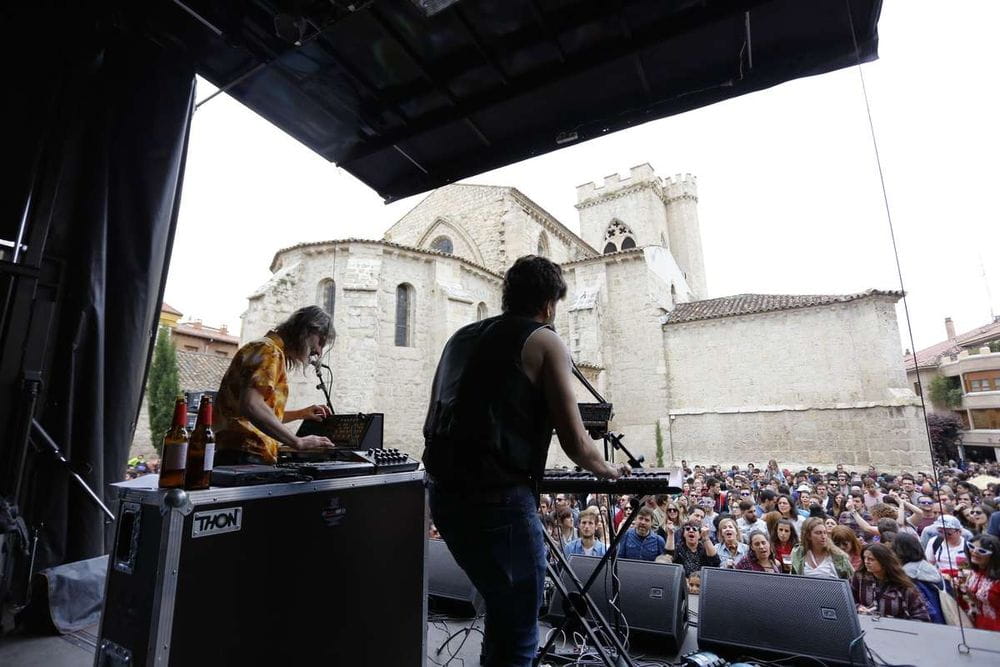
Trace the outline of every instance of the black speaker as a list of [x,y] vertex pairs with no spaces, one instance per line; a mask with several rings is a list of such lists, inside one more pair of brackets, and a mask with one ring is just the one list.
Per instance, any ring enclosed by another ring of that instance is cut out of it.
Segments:
[[428,571],[428,597],[440,610],[453,615],[471,617],[479,615],[484,609],[483,601],[476,588],[456,562],[444,541],[439,539],[429,539],[427,567]]
[[[621,614],[612,607],[610,601],[613,595],[611,564],[607,565],[590,588],[591,599],[613,628],[617,622],[624,622],[630,630],[660,640],[665,640],[669,645],[678,646],[682,643],[687,622],[687,592],[683,569],[680,565],[618,558],[617,567],[620,593],[616,606]],[[569,559],[570,566],[582,584],[586,584],[600,559],[596,557],[573,555]],[[549,617],[561,622],[565,615],[564,598],[557,589],[549,609]],[[578,591],[565,571],[561,578],[571,594]]]
[[829,665],[867,665],[861,631],[849,583],[843,579],[820,578],[718,568],[702,568],[701,573],[698,634],[698,645],[700,650],[713,650],[722,655],[737,657],[744,655],[764,658],[794,655],[815,658]]

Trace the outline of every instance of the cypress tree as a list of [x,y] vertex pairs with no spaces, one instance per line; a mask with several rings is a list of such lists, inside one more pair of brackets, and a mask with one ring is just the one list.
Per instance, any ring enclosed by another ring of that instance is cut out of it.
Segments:
[[180,392],[176,352],[168,327],[161,327],[157,337],[147,383],[148,406],[152,443],[158,454],[161,450],[163,434],[170,428],[176,398]]

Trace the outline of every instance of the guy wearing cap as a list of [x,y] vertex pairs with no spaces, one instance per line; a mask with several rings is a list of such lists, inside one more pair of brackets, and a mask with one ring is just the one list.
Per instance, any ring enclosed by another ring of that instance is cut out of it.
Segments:
[[807,483],[802,483],[797,488],[797,503],[798,507],[796,509],[799,515],[808,518],[810,514],[810,509],[812,488]]
[[949,515],[943,515],[932,527],[936,528],[943,534],[931,539],[925,550],[925,557],[931,564],[936,566],[942,575],[956,577],[960,568],[966,565],[967,560],[965,539],[962,534],[962,527],[960,522],[956,517]]

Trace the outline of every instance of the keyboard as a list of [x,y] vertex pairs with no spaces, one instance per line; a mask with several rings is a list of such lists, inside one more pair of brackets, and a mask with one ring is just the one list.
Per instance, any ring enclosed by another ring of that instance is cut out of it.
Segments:
[[560,468],[545,470],[543,478],[538,485],[539,492],[557,492],[581,494],[590,493],[599,493],[639,495],[673,494],[680,493],[680,475],[674,470],[645,468],[633,470],[632,474],[615,480],[601,479],[586,471],[578,471]]

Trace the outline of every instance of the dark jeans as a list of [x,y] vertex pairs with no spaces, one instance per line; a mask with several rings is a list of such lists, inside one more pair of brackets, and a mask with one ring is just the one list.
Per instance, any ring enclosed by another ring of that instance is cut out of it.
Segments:
[[546,561],[544,533],[537,512],[536,499],[529,487],[517,487],[477,497],[443,490],[431,483],[428,494],[431,513],[436,526],[454,557],[483,597],[486,609],[485,634],[483,653],[487,667],[518,667],[531,665],[538,648],[538,611],[542,604]]

